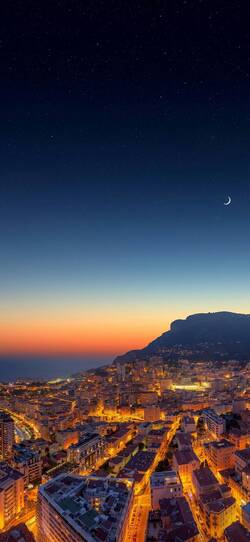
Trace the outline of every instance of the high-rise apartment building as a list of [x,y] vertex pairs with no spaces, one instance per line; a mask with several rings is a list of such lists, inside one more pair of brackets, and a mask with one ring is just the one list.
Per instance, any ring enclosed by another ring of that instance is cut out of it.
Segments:
[[0,460],[5,460],[11,456],[12,452],[13,445],[15,441],[14,434],[14,422],[10,415],[0,410]]
[[24,479],[23,475],[14,469],[10,467],[7,463],[1,461],[0,466],[0,529],[2,529],[13,519],[18,515],[24,506]]

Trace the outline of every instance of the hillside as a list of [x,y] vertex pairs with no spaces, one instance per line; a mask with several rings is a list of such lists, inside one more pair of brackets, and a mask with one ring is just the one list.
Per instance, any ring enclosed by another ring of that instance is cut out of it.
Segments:
[[211,356],[211,358],[220,357],[229,358],[233,356],[237,359],[250,359],[250,315],[228,312],[217,312],[215,313],[203,313],[191,315],[184,320],[176,320],[172,322],[170,329],[154,340],[141,350],[133,350],[116,358],[115,362],[124,362],[147,357],[164,352],[167,349],[173,348],[180,349],[187,349],[194,358],[197,351],[197,358],[203,354],[206,358]]

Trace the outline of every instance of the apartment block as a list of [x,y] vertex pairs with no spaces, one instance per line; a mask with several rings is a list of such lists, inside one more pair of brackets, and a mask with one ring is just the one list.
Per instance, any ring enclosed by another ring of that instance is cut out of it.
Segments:
[[164,471],[162,472],[154,472],[151,476],[150,480],[151,500],[151,505],[152,509],[159,509],[159,500],[166,498],[174,498],[182,496],[182,485],[179,477],[176,471]]
[[24,506],[24,479],[23,475],[16,470],[11,467],[5,462],[1,462],[0,465],[0,529],[2,529],[13,519],[19,514]]
[[38,534],[38,542],[98,542],[102,540],[108,542],[125,542],[127,525],[132,505],[132,492],[125,483],[96,477],[83,477],[70,474],[62,474],[39,488],[37,520]]

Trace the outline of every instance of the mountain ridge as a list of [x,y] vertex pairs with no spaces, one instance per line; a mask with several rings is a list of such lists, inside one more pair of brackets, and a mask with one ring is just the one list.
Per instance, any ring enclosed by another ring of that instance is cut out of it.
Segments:
[[243,359],[250,356],[250,314],[237,313],[226,311],[220,311],[218,312],[198,313],[190,315],[183,319],[174,320],[170,325],[170,329],[152,341],[144,348],[130,351],[122,355],[115,358],[114,362],[122,362],[131,361],[152,355],[162,353],[168,348],[174,347],[177,349],[181,347],[186,348],[191,351],[198,349],[201,356],[203,352],[208,356],[210,351],[212,359],[216,353],[224,358],[233,356],[237,359]]

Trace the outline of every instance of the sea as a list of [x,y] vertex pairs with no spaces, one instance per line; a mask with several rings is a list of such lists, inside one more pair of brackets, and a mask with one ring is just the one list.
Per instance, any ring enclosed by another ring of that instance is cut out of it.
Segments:
[[101,357],[98,358],[74,357],[67,356],[63,357],[47,357],[27,356],[9,357],[0,356],[0,382],[13,382],[18,379],[26,378],[35,379],[45,379],[63,378],[71,376],[73,374],[102,366],[112,362],[113,358]]

